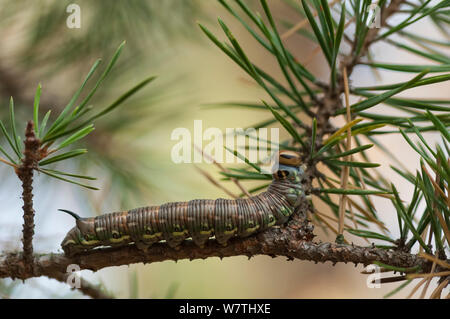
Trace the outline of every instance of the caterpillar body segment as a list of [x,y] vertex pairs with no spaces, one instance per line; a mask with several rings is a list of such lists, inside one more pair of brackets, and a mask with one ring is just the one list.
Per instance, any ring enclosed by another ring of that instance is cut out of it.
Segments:
[[185,202],[173,202],[164,204],[160,206],[150,206],[138,208],[127,211],[110,213],[91,218],[82,218],[70,211],[62,210],[72,215],[76,220],[76,226],[69,231],[61,245],[66,255],[71,255],[103,246],[121,246],[133,243],[140,249],[145,250],[156,242],[166,241],[168,245],[176,249],[187,239],[191,238],[196,245],[203,247],[208,240],[214,237],[217,242],[224,245],[232,238],[237,236],[243,238],[277,225],[285,224],[296,209],[306,198],[302,188],[305,167],[301,164],[299,155],[295,152],[281,151],[279,155],[279,168],[273,175],[273,179],[266,192],[244,199],[198,199]]

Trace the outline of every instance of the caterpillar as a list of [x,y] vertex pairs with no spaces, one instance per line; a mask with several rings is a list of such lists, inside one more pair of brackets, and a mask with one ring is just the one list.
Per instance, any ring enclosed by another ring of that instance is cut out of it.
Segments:
[[160,206],[150,206],[133,209],[128,211],[116,212],[89,218],[83,218],[68,210],[59,209],[76,218],[76,226],[69,231],[61,244],[66,255],[72,255],[103,246],[119,246],[134,244],[140,249],[145,251],[154,243],[165,240],[170,247],[177,248],[184,240],[191,238],[196,245],[203,247],[210,238],[214,237],[217,242],[225,246],[230,238],[237,236],[243,238],[265,230],[273,226],[285,224],[296,209],[305,199],[302,183],[305,173],[305,165],[301,165],[301,159],[298,153],[290,151],[280,151],[278,155],[278,168],[272,175],[272,181],[267,190],[257,195],[244,199],[226,199],[220,198],[215,200],[199,199],[186,202],[173,202],[164,204]]

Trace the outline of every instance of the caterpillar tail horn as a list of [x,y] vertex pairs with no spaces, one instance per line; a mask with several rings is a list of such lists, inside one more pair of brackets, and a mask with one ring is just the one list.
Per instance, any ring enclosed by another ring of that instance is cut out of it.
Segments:
[[81,220],[82,218],[80,216],[73,212],[65,209],[58,209],[58,210],[66,213],[70,215],[76,219],[77,220]]

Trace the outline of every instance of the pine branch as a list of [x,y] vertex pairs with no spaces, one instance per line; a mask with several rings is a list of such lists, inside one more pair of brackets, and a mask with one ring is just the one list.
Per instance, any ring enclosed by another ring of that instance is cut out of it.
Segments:
[[[21,138],[17,133],[13,98],[10,99],[9,115],[11,130],[11,134],[0,119],[0,130],[15,155],[11,155],[0,145],[0,150],[8,160],[0,158],[0,162],[4,163],[12,167],[22,183],[23,213],[24,222],[23,227],[23,252],[20,256],[20,263],[29,277],[37,276],[35,257],[33,253],[33,236],[35,231],[33,201],[33,175],[36,170],[54,178],[92,189],[96,189],[95,187],[78,182],[77,179],[95,180],[95,178],[78,174],[73,174],[47,168],[47,165],[63,161],[87,152],[83,149],[78,149],[62,152],[73,144],[83,139],[94,130],[93,122],[114,110],[141,89],[154,80],[155,77],[149,77],[127,91],[107,107],[91,115],[92,108],[86,106],[88,102],[116,62],[125,43],[123,42],[116,51],[111,61],[90,92],[79,105],[75,105],[86,84],[100,64],[99,60],[93,65],[85,80],[69,102],[54,121],[49,121],[49,111],[39,122],[39,113],[41,97],[41,85],[38,85],[33,102],[33,120],[28,121],[23,142],[24,150],[20,142]],[[110,298],[105,293],[82,279],[83,286],[80,290],[84,293],[94,298]],[[65,282],[67,275],[63,272],[49,274],[49,277]],[[15,88],[6,88],[11,91]],[[45,129],[48,123],[49,129]],[[17,159],[12,158],[17,155]]]
[[[22,182],[23,214],[24,223],[23,226],[23,252],[20,264],[23,265],[25,271],[33,276],[36,276],[36,267],[39,263],[35,261],[36,255],[33,255],[33,246],[32,242],[35,228],[34,219],[35,212],[33,208],[33,172],[36,168],[40,157],[40,141],[36,138],[33,121],[29,121],[26,128],[24,145],[25,145],[23,162],[16,170],[18,177]],[[95,299],[108,299],[112,297],[102,292],[98,287],[94,286],[81,277],[81,286],[79,290],[84,294]],[[49,274],[49,277],[65,283],[68,275],[62,272]]]
[[21,166],[17,170],[17,174],[22,183],[22,198],[24,203],[23,207],[23,217],[24,221],[23,228],[23,250],[24,252],[23,256],[26,267],[29,267],[29,271],[32,271],[33,259],[33,247],[32,243],[34,232],[34,217],[32,185],[33,179],[33,171],[37,164],[39,157],[39,147],[40,143],[35,134],[33,121],[28,121],[25,134],[26,138],[24,142],[25,148]]
[[231,240],[228,246],[224,247],[212,240],[206,244],[204,248],[200,248],[190,241],[183,244],[183,249],[176,250],[163,243],[156,243],[145,254],[133,245],[119,248],[109,248],[93,250],[74,257],[68,257],[62,254],[50,254],[36,255],[34,265],[35,272],[31,273],[25,268],[20,254],[14,253],[0,255],[0,278],[8,277],[21,279],[25,279],[38,276],[45,276],[53,278],[66,272],[67,266],[73,264],[79,265],[81,269],[88,269],[94,271],[107,267],[126,265],[137,263],[145,264],[170,260],[176,261],[184,259],[194,260],[215,257],[222,258],[236,256],[245,256],[250,257],[260,255],[275,257],[279,256],[286,257],[290,260],[297,259],[318,262],[330,261],[334,264],[340,262],[368,265],[377,261],[397,267],[407,268],[418,267],[425,271],[429,271],[431,263],[415,255],[399,251],[387,250],[374,247],[360,247],[351,245],[327,243],[315,243],[305,240],[304,236],[312,236],[311,232],[295,227],[291,222],[290,226],[283,229],[274,229],[249,238]]

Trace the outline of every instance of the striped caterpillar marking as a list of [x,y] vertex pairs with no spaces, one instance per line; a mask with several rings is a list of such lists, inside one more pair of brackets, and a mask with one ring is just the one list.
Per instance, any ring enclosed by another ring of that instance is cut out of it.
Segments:
[[218,243],[225,245],[230,238],[237,236],[242,238],[267,229],[273,226],[284,224],[292,214],[297,206],[303,201],[305,196],[301,186],[305,167],[301,164],[299,155],[295,152],[281,151],[279,155],[279,168],[273,175],[273,179],[267,191],[246,199],[229,200],[220,198],[215,200],[200,199],[187,202],[173,202],[164,204],[160,206],[150,206],[133,209],[129,211],[111,213],[98,216],[94,218],[82,218],[67,210],[61,210],[72,215],[76,220],[76,226],[69,231],[61,245],[67,256],[102,246],[122,246],[133,242],[140,249],[146,251],[153,243],[165,240],[170,247],[177,248],[186,238],[190,238],[201,248],[211,237],[215,237]]

